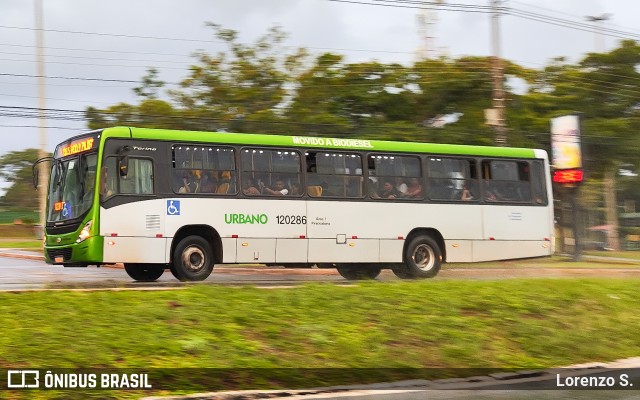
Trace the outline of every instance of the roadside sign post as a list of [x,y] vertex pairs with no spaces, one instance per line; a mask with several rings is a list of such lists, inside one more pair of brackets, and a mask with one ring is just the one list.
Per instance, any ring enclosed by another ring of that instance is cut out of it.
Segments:
[[564,195],[566,192],[569,196],[572,207],[572,225],[574,245],[573,260],[577,262],[581,260],[581,233],[579,227],[580,216],[579,187],[584,180],[584,173],[582,161],[581,134],[581,114],[573,114],[557,117],[551,119],[551,136],[552,158],[554,171],[553,176],[553,182],[561,185],[560,192]]

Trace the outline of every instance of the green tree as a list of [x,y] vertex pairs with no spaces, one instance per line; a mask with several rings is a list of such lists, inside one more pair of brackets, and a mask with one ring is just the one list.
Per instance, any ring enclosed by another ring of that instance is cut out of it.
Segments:
[[282,45],[287,35],[277,26],[273,27],[253,44],[249,45],[239,42],[237,32],[212,23],[208,23],[219,39],[226,43],[228,49],[213,55],[203,52],[196,54],[197,63],[191,66],[188,77],[182,81],[179,89],[168,91],[171,100],[158,99],[159,91],[165,84],[158,79],[156,68],[149,69],[140,86],[132,89],[141,99],[139,104],[120,103],[103,109],[88,107],[85,113],[90,129],[121,125],[132,125],[141,127],[204,130],[220,130],[282,133],[285,121],[282,114],[295,79],[306,58],[306,51],[302,48],[288,53]]
[[196,55],[198,64],[191,66],[190,75],[181,82],[181,88],[169,92],[182,109],[194,111],[205,114],[216,120],[220,128],[244,131],[246,126],[252,127],[251,131],[266,131],[273,130],[274,123],[282,121],[281,112],[288,93],[287,87],[293,84],[292,76],[298,71],[306,56],[305,49],[299,49],[289,55],[282,45],[287,35],[277,25],[271,28],[252,45],[239,43],[237,31],[222,28],[219,24],[207,23],[215,31],[217,38],[225,42],[230,50],[213,55],[202,52]]
[[23,210],[38,211],[39,207],[38,198],[33,187],[32,172],[32,165],[38,158],[38,149],[28,149],[21,151],[13,151],[0,156],[0,177],[11,185],[0,199],[0,204],[4,207],[8,207]]
[[134,93],[140,97],[150,99],[156,99],[158,95],[158,90],[163,87],[165,83],[158,79],[158,70],[155,68],[149,68],[146,75],[143,77],[141,86],[133,88]]
[[603,179],[606,207],[607,223],[614,227],[609,233],[609,246],[619,249],[617,212],[616,187],[615,181],[619,165],[623,163],[638,165],[640,150],[640,138],[637,134],[640,123],[640,75],[637,69],[640,64],[640,45],[633,41],[623,41],[619,48],[603,54],[591,54],[575,66],[566,64],[564,59],[557,59],[550,65],[533,77],[531,90],[522,100],[523,108],[531,111],[546,121],[553,117],[579,111],[583,116],[583,153],[584,165],[589,177]]

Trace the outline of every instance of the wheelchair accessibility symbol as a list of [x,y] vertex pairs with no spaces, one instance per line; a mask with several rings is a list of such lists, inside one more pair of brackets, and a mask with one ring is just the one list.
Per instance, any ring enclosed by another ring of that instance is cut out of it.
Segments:
[[167,215],[180,215],[180,201],[178,200],[167,200]]

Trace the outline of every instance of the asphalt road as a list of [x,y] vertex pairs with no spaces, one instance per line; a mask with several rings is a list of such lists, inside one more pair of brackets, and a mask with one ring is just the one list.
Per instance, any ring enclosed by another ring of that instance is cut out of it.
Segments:
[[[217,265],[208,280],[201,283],[182,283],[176,280],[170,272],[166,271],[158,281],[153,283],[134,282],[122,268],[108,267],[67,268],[50,265],[38,260],[0,256],[0,290],[18,290],[73,287],[80,288],[120,288],[124,287],[137,288],[156,288],[178,286],[189,284],[219,284],[238,285],[247,284],[270,287],[279,286],[290,286],[305,282],[331,282],[337,284],[349,284],[333,269],[290,269],[275,267]],[[640,269],[596,269],[522,268],[469,268],[459,269],[445,266],[435,279],[458,279],[489,280],[534,277],[570,278],[575,277],[611,277],[640,279]],[[385,269],[377,279],[381,281],[393,281],[399,279],[390,271]]]
[[[152,283],[134,282],[122,268],[112,267],[106,267],[66,268],[61,266],[49,265],[41,261],[0,257],[0,290],[17,290],[72,287],[83,288],[131,287],[150,288],[167,287],[185,285],[175,279],[170,272],[166,271],[158,281]],[[209,278],[201,283],[185,283],[190,284],[210,283],[235,285],[246,284],[263,285],[267,286],[292,285],[303,282],[318,281],[348,283],[333,270],[307,270],[275,268],[246,268],[217,266]]]

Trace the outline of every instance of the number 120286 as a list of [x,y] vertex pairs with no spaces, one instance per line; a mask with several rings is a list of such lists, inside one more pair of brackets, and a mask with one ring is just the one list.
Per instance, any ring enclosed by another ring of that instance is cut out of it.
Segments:
[[306,224],[307,222],[307,218],[306,216],[294,215],[278,215],[276,216],[277,224],[295,224],[293,225]]

